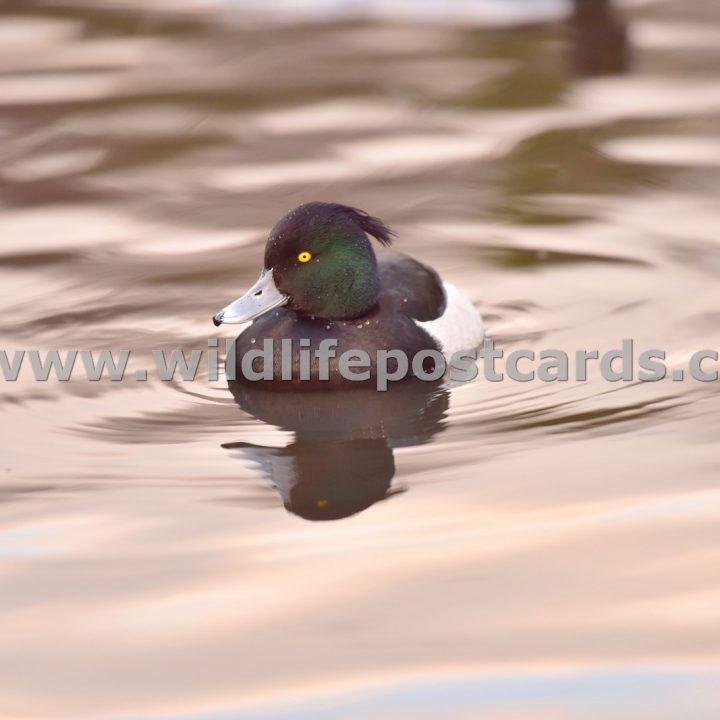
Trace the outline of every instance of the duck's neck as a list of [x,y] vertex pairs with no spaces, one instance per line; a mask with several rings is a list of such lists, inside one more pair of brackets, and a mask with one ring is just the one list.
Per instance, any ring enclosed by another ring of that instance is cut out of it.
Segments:
[[298,306],[303,314],[325,319],[347,320],[363,316],[377,304],[380,286],[376,258],[372,251],[358,252],[351,244],[344,248],[337,250],[316,268],[312,281]]

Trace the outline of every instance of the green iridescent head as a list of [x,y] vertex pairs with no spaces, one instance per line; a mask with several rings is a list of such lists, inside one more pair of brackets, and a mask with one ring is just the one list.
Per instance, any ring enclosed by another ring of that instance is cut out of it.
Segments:
[[240,299],[229,305],[215,316],[214,322],[245,322],[279,305],[286,305],[300,314],[326,319],[350,319],[363,315],[375,305],[380,291],[376,257],[368,235],[375,237],[382,245],[390,245],[393,233],[383,222],[358,209],[334,203],[312,202],[300,206],[285,215],[271,231],[265,250],[264,269],[256,284]]

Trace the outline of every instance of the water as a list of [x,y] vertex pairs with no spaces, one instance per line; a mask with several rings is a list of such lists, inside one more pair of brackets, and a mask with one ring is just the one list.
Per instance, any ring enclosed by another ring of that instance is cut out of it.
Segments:
[[[561,718],[717,718],[720,706],[718,383],[607,383],[592,369],[587,383],[489,383],[405,390],[391,398],[288,400],[231,392],[202,373],[195,383],[127,382],[2,382],[0,508],[0,718]],[[258,26],[214,6],[179,16],[161,2],[157,8],[8,3],[0,26],[1,348],[132,348],[131,372],[150,365],[152,348],[207,348],[207,337],[230,337],[234,328],[213,329],[210,316],[255,280],[267,230],[284,211],[310,198],[351,203],[380,216],[399,232],[398,248],[434,266],[472,298],[505,353],[517,348],[612,349],[631,336],[639,349],[664,348],[671,369],[684,367],[694,350],[719,347],[719,11],[713,2],[641,4],[633,11],[634,72],[624,76],[580,81],[568,76],[562,34],[549,28],[490,29],[384,20]]]

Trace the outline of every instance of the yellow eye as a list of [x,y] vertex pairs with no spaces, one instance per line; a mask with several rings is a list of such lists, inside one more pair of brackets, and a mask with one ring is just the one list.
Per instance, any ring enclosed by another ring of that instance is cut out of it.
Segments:
[[312,257],[312,254],[308,251],[304,251],[299,253],[297,257],[300,262],[302,263],[306,263],[310,261]]

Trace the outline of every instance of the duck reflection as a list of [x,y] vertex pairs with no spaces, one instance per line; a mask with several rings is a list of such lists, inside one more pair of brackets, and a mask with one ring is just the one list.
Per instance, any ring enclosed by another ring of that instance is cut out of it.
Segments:
[[398,447],[424,444],[443,429],[449,402],[447,391],[438,384],[410,380],[381,393],[369,388],[321,393],[281,393],[256,389],[245,384],[231,383],[230,389],[242,410],[267,423],[295,433],[294,441],[282,449],[245,442],[228,443],[222,446],[237,452],[239,456],[257,462],[272,482],[288,511],[309,520],[337,520],[355,514],[403,490],[391,488],[395,471],[393,450]]

